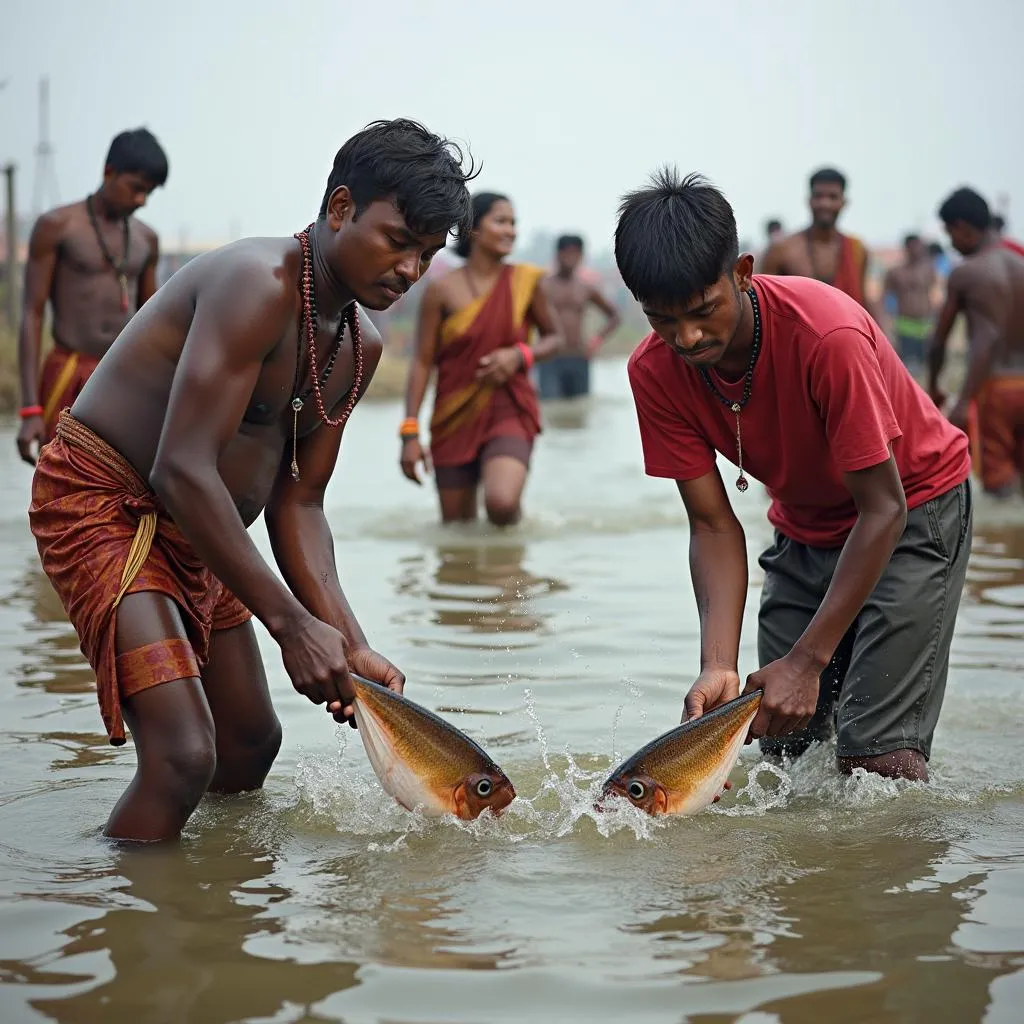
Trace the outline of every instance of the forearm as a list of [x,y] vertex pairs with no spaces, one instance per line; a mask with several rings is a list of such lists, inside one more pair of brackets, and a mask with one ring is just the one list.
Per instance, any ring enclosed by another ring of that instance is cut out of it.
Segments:
[[150,484],[174,521],[191,544],[199,558],[223,583],[267,628],[275,638],[295,627],[308,613],[266,563],[251,540],[228,491],[216,470],[198,471],[157,463],[150,476]]
[[974,399],[982,386],[991,374],[991,368],[995,347],[992,342],[975,342],[969,345],[970,354],[967,372],[959,393],[958,400],[960,404],[965,405]]
[[557,332],[541,336],[530,346],[534,362],[542,362],[552,357],[561,351],[563,343],[562,335]]
[[729,526],[718,530],[697,527],[692,529],[690,543],[690,567],[701,630],[701,670],[718,668],[737,671],[742,620],[748,583],[746,548],[742,526],[736,521]]
[[269,508],[265,514],[270,542],[278,565],[292,593],[313,616],[337,628],[353,647],[367,646],[366,637],[342,589],[337,572],[332,533],[321,506],[290,504],[282,508]]
[[22,404],[23,408],[39,404],[39,377],[42,324],[43,316],[35,311],[24,311],[18,341],[19,374]]
[[432,369],[431,365],[424,363],[422,359],[414,358],[410,366],[407,383],[406,394],[405,417],[412,419],[418,418],[420,410],[429,382]]
[[932,395],[937,391],[939,379],[944,367],[946,352],[946,337],[936,333],[928,345],[928,390]]
[[840,642],[876,586],[903,532],[906,522],[906,505],[894,503],[891,509],[861,513],[843,546],[832,580],[823,601],[793,649],[793,653],[821,671],[827,666]]
[[621,324],[621,317],[617,311],[609,315],[604,326],[598,335],[603,343],[614,334]]

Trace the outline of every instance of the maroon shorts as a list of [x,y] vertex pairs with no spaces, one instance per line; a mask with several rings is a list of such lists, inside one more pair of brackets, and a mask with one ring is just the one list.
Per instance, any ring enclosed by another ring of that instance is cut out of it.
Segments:
[[475,459],[464,464],[452,466],[434,466],[434,473],[436,484],[439,489],[464,489],[477,486],[480,480],[484,463],[490,459],[499,456],[507,456],[517,459],[529,468],[534,440],[522,436],[500,435],[489,439],[479,450]]

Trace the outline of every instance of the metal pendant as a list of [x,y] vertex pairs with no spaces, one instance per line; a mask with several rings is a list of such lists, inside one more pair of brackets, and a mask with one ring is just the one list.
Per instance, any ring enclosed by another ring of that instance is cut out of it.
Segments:
[[747,491],[749,485],[747,479],[742,472],[737,479],[735,486],[741,493]]
[[293,412],[293,429],[291,471],[292,478],[295,482],[299,482],[300,476],[299,467],[297,461],[297,425],[298,415],[304,405],[303,400],[297,397],[292,400],[291,405]]

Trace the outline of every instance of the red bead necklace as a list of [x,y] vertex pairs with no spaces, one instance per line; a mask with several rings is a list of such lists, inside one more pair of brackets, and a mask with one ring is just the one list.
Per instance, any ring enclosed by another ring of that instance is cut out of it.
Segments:
[[[299,413],[304,407],[305,401],[312,393],[321,422],[330,427],[339,427],[347,421],[358,400],[363,379],[363,353],[358,312],[354,302],[347,307],[340,322],[333,347],[322,376],[320,375],[316,350],[317,312],[310,240],[312,225],[295,234],[302,248],[302,296],[303,306],[300,321],[300,333],[304,330],[310,365],[311,386],[292,399],[293,419],[293,456],[291,466],[292,477],[297,481],[299,477],[297,458],[297,422]],[[330,375],[343,342],[346,322],[350,329],[353,345],[353,380],[340,414],[334,418],[328,417],[323,398],[322,389]]]

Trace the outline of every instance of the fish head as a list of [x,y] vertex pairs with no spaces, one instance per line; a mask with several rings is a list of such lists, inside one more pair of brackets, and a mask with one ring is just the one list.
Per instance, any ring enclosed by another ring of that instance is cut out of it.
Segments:
[[627,772],[614,775],[605,783],[599,803],[599,807],[607,797],[613,794],[624,798],[641,810],[650,815],[661,815],[667,812],[669,800],[664,785],[642,772]]
[[489,766],[487,769],[471,773],[458,783],[453,792],[454,811],[457,817],[464,820],[473,820],[488,808],[497,818],[515,798],[516,794],[512,783],[497,766]]

